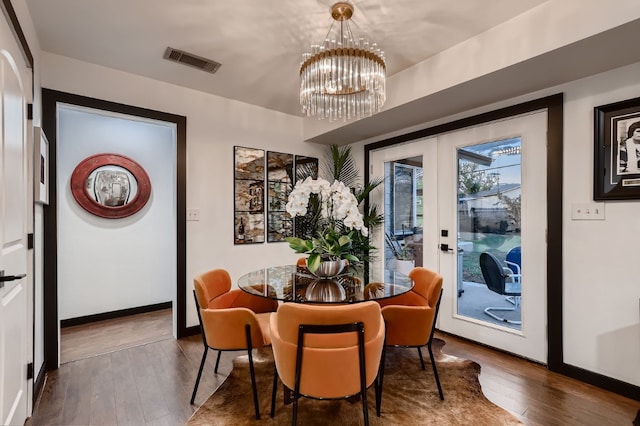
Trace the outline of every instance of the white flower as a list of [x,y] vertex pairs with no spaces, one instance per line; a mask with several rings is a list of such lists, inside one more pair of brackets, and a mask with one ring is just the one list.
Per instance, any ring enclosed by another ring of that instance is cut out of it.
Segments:
[[317,194],[320,201],[320,213],[322,218],[331,221],[342,221],[346,227],[360,231],[364,236],[368,236],[368,231],[363,221],[363,217],[358,208],[358,203],[356,198],[349,187],[342,182],[337,180],[330,184],[327,180],[320,178],[315,180],[308,176],[306,179],[297,183],[293,189],[289,196],[289,200],[286,205],[286,210],[292,217],[299,216],[304,216],[307,212],[309,200],[311,194]]

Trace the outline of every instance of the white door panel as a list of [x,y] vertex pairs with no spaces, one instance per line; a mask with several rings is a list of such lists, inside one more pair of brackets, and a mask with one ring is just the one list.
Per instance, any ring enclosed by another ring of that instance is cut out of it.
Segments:
[[[434,163],[437,156],[437,138],[428,138],[412,142],[398,145],[372,152],[370,161],[371,167],[370,175],[374,178],[379,177],[385,177],[385,163],[394,162],[413,157],[421,157],[423,165],[423,214],[424,220],[422,265],[433,270],[438,270],[437,233],[437,168]],[[382,258],[375,264],[381,268],[388,259],[384,259],[384,252],[381,248],[385,247],[384,234],[383,229],[377,229],[372,236],[374,246],[378,248],[377,257]],[[385,204],[384,190],[386,183],[377,188],[372,197],[372,202],[378,205],[382,214],[389,216],[391,207]]]
[[[27,176],[28,164],[27,159],[28,153],[25,134],[26,117],[25,112],[26,104],[22,85],[13,60],[5,50],[0,55],[0,77],[2,133],[0,156],[1,171],[0,182],[0,198],[2,202],[0,210],[0,270],[7,276],[23,276],[27,271],[27,254],[26,239],[28,214],[27,209],[29,187]],[[22,278],[1,283],[0,294],[0,378],[0,421],[4,424],[23,424],[27,416],[27,365],[29,357],[27,353],[28,301],[26,285],[28,279]]]
[[543,363],[547,362],[546,317],[546,154],[546,111],[487,124],[438,136],[438,167],[446,172],[439,174],[438,200],[440,229],[449,229],[449,237],[440,239],[440,243],[447,243],[454,248],[457,244],[458,184],[457,173],[450,173],[445,170],[455,171],[458,167],[458,149],[495,141],[519,137],[521,141],[521,187],[522,199],[521,208],[522,280],[521,317],[522,323],[520,330],[501,326],[459,315],[457,311],[458,261],[461,257],[441,252],[440,271],[447,283],[441,304],[439,325],[442,330],[493,346]]

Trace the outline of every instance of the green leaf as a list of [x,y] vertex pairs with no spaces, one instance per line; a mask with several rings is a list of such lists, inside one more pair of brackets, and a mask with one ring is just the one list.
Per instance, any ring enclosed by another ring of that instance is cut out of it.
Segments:
[[346,254],[342,256],[344,257],[343,258],[348,260],[352,262],[357,262],[360,260],[354,255],[350,254]]
[[349,236],[345,235],[342,236],[341,235],[338,241],[338,242],[340,245],[341,246],[345,246],[351,243],[351,239]]
[[315,253],[311,253],[307,259],[307,266],[310,272],[315,272],[318,268],[321,262],[321,259],[319,255]]

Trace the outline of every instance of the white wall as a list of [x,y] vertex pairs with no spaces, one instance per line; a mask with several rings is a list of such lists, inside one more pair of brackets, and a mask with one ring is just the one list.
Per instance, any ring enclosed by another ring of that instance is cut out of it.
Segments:
[[640,96],[640,63],[566,85],[565,111],[564,190],[563,246],[564,330],[565,362],[598,373],[640,386],[640,263],[635,249],[640,232],[640,201],[613,201],[605,203],[605,221],[571,221],[571,205],[590,202],[593,198],[593,179],[594,107]]
[[187,222],[187,326],[197,325],[197,316],[192,301],[192,281],[194,276],[211,268],[223,267],[229,271],[234,282],[245,272],[275,264],[294,263],[298,256],[284,243],[268,243],[237,246],[233,244],[234,203],[233,182],[233,146],[238,145],[288,153],[321,157],[325,147],[302,142],[302,119],[227,99],[48,53],[43,52],[42,87],[186,116],[187,120],[187,209],[200,209],[200,221]]
[[[174,123],[144,121],[84,108],[59,105],[58,111],[57,159],[58,229],[58,307],[60,320],[172,301],[175,299],[176,278],[176,129]],[[77,165],[89,156],[101,153],[115,153],[127,156],[137,162],[148,174],[151,184],[151,196],[145,206],[135,214],[124,218],[114,219],[101,218],[86,211],[78,204],[71,193],[70,178]]]

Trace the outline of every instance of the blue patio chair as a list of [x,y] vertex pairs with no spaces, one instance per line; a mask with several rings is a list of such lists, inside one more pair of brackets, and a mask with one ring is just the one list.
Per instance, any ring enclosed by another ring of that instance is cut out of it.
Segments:
[[520,279],[515,277],[510,268],[504,266],[493,254],[484,251],[480,256],[479,260],[482,274],[489,290],[508,297],[513,297],[513,301],[508,299],[510,302],[514,303],[515,307],[488,307],[484,309],[485,314],[489,315],[496,320],[512,324],[521,324],[521,321],[511,320],[499,316],[493,311],[515,311],[520,303],[521,290]]

